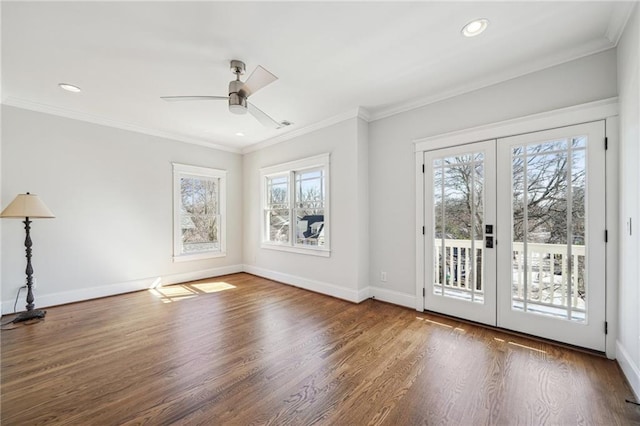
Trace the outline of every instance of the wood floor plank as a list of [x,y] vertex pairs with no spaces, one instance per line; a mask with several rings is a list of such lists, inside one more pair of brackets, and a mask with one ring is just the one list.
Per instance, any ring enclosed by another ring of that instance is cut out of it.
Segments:
[[233,275],[51,308],[44,321],[1,331],[0,421],[4,425],[60,424],[67,425],[414,425],[516,425],[560,424],[565,425],[640,425],[640,409],[623,401],[633,395],[616,363],[606,358],[461,322],[370,300],[357,305],[246,274]]

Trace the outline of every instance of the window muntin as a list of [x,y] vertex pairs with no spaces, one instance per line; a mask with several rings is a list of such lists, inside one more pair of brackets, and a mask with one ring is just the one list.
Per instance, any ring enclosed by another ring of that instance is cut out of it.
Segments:
[[201,167],[174,164],[174,261],[191,260],[225,256],[225,195],[226,175],[225,171]]
[[329,154],[261,169],[263,189],[263,226],[262,247],[273,248],[315,254],[329,251],[328,225],[329,197],[328,190]]

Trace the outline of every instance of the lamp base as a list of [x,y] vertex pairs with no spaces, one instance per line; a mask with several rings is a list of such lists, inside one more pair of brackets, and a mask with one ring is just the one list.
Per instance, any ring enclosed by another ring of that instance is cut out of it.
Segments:
[[19,313],[18,316],[11,321],[12,323],[16,323],[30,320],[35,319],[42,319],[46,316],[46,311],[33,309],[35,310],[30,310]]

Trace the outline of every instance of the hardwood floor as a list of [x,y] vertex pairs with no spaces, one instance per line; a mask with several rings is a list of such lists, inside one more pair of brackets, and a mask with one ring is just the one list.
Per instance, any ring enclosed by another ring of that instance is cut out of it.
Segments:
[[449,424],[454,425],[501,424],[619,425],[640,424],[640,410],[624,401],[633,395],[616,363],[605,358],[371,300],[358,305],[244,274],[236,274],[192,283],[51,308],[44,321],[1,331],[1,425],[63,424],[76,425],[182,424],[227,425],[414,425]]

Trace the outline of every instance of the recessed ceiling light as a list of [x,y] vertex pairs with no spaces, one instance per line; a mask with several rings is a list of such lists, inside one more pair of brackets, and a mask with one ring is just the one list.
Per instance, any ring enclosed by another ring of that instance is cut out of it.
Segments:
[[234,135],[242,137],[243,136],[245,136],[245,134],[241,132],[238,132]]
[[476,36],[480,34],[487,28],[489,21],[486,19],[476,19],[466,24],[462,29],[462,34],[467,37],[472,37]]
[[64,83],[59,83],[58,86],[63,89],[70,92],[78,93],[82,91],[79,87],[70,84]]

